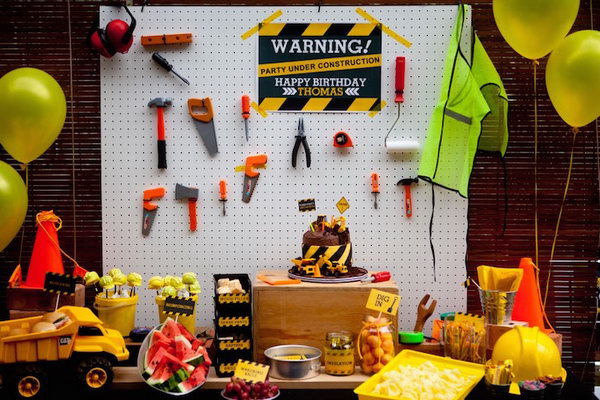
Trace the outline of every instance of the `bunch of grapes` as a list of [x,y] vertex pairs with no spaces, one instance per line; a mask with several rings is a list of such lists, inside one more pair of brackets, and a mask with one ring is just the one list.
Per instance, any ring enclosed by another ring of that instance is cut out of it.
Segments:
[[277,385],[273,385],[268,380],[264,382],[259,382],[251,384],[246,382],[240,378],[232,377],[231,382],[226,385],[224,392],[224,396],[229,399],[236,400],[258,400],[271,399],[279,394],[279,389]]

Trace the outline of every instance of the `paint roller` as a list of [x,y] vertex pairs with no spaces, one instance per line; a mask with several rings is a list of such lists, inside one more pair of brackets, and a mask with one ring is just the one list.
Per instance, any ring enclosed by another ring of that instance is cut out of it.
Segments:
[[390,134],[399,120],[400,116],[400,106],[404,101],[405,66],[405,57],[398,56],[400,57],[396,57],[395,68],[395,101],[397,104],[397,118],[385,137],[385,146],[388,151],[393,152],[414,152],[420,150],[420,142],[413,140],[387,140]]

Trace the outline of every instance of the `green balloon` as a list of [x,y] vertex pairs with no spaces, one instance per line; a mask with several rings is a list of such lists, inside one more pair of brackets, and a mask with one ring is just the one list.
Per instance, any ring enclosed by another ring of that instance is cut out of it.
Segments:
[[22,225],[26,215],[28,204],[28,196],[26,187],[20,175],[9,165],[0,160],[0,221],[2,221],[2,227],[0,230],[0,252],[13,240]]
[[66,113],[66,101],[62,88],[52,76],[41,70],[33,68],[20,68],[9,72],[0,79],[0,143],[13,158],[22,163],[28,163],[36,159],[50,147],[62,129],[65,121]]

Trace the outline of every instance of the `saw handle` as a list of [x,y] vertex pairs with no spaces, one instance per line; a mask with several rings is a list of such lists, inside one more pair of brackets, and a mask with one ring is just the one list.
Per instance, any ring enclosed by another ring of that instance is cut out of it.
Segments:
[[[199,121],[207,123],[212,121],[214,113],[213,112],[213,108],[211,100],[209,97],[202,99],[198,98],[194,98],[188,99],[188,106],[189,114],[195,119]],[[193,107],[205,108],[207,112],[194,112]]]
[[250,156],[246,158],[245,169],[245,175],[249,177],[254,177],[259,175],[258,171],[254,170],[254,166],[268,163],[267,162],[268,158],[266,154],[259,154],[261,155]]
[[197,200],[193,199],[189,199],[188,202],[189,217],[190,225],[190,231],[196,231],[197,227]]
[[405,57],[401,56],[396,57],[395,68],[395,103],[404,103],[404,98],[403,93],[404,95],[405,77]]
[[143,207],[148,210],[153,210],[158,208],[158,205],[149,201],[155,198],[161,198],[165,196],[166,189],[162,187],[152,188],[154,189],[143,190]]

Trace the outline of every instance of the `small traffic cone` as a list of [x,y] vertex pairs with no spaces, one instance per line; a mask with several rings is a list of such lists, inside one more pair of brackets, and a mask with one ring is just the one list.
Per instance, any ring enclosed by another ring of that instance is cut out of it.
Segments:
[[37,222],[36,226],[38,228],[25,284],[25,287],[32,288],[44,288],[45,276],[47,272],[52,272],[64,274],[64,270],[58,238],[57,232],[62,226],[62,222],[59,217],[54,214],[53,211],[44,211],[37,214],[36,218]]
[[518,267],[523,270],[523,277],[515,299],[512,316],[512,319],[516,321],[523,321],[528,322],[529,327],[536,327],[545,332],[549,331],[544,327],[543,308],[541,297],[540,290],[536,276],[535,269],[536,267],[531,258],[522,258]]

